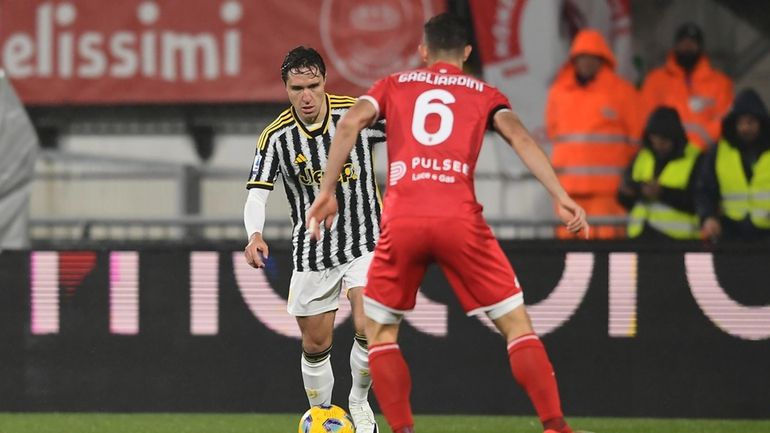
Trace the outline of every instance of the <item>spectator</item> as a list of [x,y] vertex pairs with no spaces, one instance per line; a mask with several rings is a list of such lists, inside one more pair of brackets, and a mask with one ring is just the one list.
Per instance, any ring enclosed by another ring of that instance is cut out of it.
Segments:
[[629,238],[653,240],[674,239],[698,239],[699,233],[694,201],[695,182],[702,157],[700,150],[693,144],[688,142],[686,134],[677,111],[669,107],[660,107],[652,113],[647,123],[643,137],[643,147],[627,170],[618,193],[618,199],[624,208],[631,210],[628,231]]
[[[591,29],[580,31],[573,42],[569,59],[558,74],[549,92],[546,110],[546,123],[547,133],[553,145],[552,162],[566,191],[582,207],[590,217],[610,217],[626,214],[615,198],[620,183],[621,175],[636,150],[636,140],[640,136],[641,124],[638,95],[634,87],[615,73],[615,58],[600,33]],[[623,227],[595,226],[592,235],[598,238],[610,238],[623,236]],[[557,234],[560,238],[570,235],[561,229]]]
[[759,96],[754,90],[745,90],[737,96],[731,112],[724,120],[722,125],[723,135],[718,144],[706,157],[696,196],[696,208],[701,219],[703,236],[709,239],[719,238],[745,240],[770,239],[770,119],[766,108]]
[[681,26],[675,34],[675,44],[664,65],[651,71],[642,87],[642,95],[645,112],[649,114],[660,105],[675,107],[682,119],[690,141],[697,144],[703,150],[714,144],[720,135],[721,121],[733,100],[733,85],[730,79],[721,72],[713,68],[704,52],[703,32],[696,24],[688,23]]

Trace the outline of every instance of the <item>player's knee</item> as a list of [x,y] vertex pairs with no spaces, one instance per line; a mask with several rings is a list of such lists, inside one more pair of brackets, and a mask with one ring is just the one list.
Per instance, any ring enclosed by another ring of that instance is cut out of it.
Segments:
[[519,306],[499,317],[492,319],[496,326],[507,340],[510,340],[519,336],[533,332],[530,318],[524,306]]
[[330,345],[324,349],[316,351],[312,351],[308,350],[303,346],[303,358],[310,364],[317,364],[324,361],[329,358],[331,352],[332,346]]
[[362,310],[361,313],[353,315],[353,320],[354,330],[356,334],[366,335],[367,318]]
[[368,318],[366,322],[366,337],[370,346],[374,345],[397,342],[398,324],[381,324],[370,318]]
[[355,332],[362,335],[365,333],[366,319],[363,303],[362,286],[348,290],[348,297],[351,303],[353,321]]
[[304,352],[311,353],[317,353],[329,348],[332,344],[332,334],[330,334],[316,332],[312,333],[304,333],[302,337],[302,347]]
[[354,330],[355,334],[365,336],[366,334],[366,320],[367,319],[363,318],[359,321],[360,320],[354,320]]

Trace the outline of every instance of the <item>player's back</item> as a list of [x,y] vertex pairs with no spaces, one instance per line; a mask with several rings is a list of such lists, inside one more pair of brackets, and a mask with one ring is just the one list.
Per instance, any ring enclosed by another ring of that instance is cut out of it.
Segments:
[[485,130],[489,127],[491,117],[497,110],[510,108],[507,99],[495,88],[482,81],[464,74],[458,67],[445,63],[436,63],[430,67],[394,74],[380,81],[363,97],[373,102],[386,122],[386,135],[388,140],[389,172],[383,219],[399,216],[443,216],[460,217],[478,215],[482,210],[475,197],[473,176]]

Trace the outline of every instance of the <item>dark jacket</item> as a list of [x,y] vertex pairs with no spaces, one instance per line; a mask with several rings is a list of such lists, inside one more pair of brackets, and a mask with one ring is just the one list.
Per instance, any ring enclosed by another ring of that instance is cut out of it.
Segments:
[[[669,162],[682,157],[688,142],[687,136],[677,111],[669,107],[658,107],[649,117],[643,135],[643,146],[651,150],[650,135],[655,134],[672,140],[674,147],[671,153],[663,158],[655,153],[655,168],[654,177],[658,177]],[[690,177],[687,188],[683,190],[661,187],[658,201],[679,210],[689,213],[695,213],[695,206],[694,202],[696,178],[699,172],[702,159],[702,154],[696,162]],[[631,210],[637,202],[643,198],[641,194],[641,183],[633,180],[632,175],[636,156],[625,170],[623,177],[622,185],[617,194],[618,201],[626,210]],[[651,239],[666,238],[668,237],[646,224],[641,237]]]
[[[770,117],[764,104],[757,93],[751,89],[747,89],[738,94],[731,110],[724,119],[722,124],[723,140],[740,151],[743,167],[747,180],[751,180],[753,176],[753,166],[763,152],[770,150]],[[721,216],[721,195],[716,172],[716,162],[717,146],[706,155],[696,190],[696,210],[701,222],[710,217],[719,217],[722,225],[723,236],[727,239],[734,239],[753,240],[770,236],[770,230],[763,230],[755,227],[748,216],[743,221],[737,222]],[[761,130],[759,142],[753,146],[745,143],[739,138],[736,127],[738,117],[745,114],[753,114],[760,120]]]

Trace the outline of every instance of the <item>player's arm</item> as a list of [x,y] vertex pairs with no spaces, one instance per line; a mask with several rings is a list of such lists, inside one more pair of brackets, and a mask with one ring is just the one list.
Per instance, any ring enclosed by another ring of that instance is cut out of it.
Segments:
[[340,119],[336,125],[336,130],[330,148],[325,173],[322,179],[319,193],[308,212],[306,224],[313,239],[320,239],[320,230],[319,223],[325,223],[327,229],[331,228],[334,216],[337,212],[337,205],[335,196],[337,180],[355,144],[360,132],[375,121],[378,114],[373,103],[365,99],[360,99]]
[[269,190],[253,188],[249,190],[246,202],[244,206],[244,223],[249,240],[244,252],[245,258],[248,264],[255,268],[260,268],[264,267],[264,261],[268,258],[269,252],[268,246],[262,236],[265,220],[267,198],[269,194]]
[[550,194],[555,203],[560,218],[571,232],[577,233],[585,229],[586,236],[588,236],[588,228],[584,210],[571,199],[561,185],[546,155],[529,133],[516,114],[509,110],[500,110],[493,116],[493,125],[495,129],[513,148],[532,173],[544,186]]
[[[262,232],[264,227],[266,203],[269,193],[273,188],[278,171],[274,141],[270,139],[271,127],[279,127],[281,120],[285,116],[280,116],[260,134],[251,171],[247,185],[248,193],[244,208],[244,223],[248,239],[248,243],[244,250],[245,259],[250,266],[257,268],[263,267],[268,256],[268,247],[262,237]],[[268,165],[267,160],[271,161]]]

